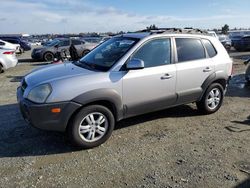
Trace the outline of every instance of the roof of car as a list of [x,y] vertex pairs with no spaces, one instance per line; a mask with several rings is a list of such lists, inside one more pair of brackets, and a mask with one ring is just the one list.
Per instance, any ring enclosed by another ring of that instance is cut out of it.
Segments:
[[168,29],[162,28],[164,29],[147,30],[143,30],[136,32],[132,33],[128,33],[116,36],[119,37],[125,37],[136,38],[140,39],[153,35],[162,35],[167,36],[165,35],[172,36],[185,36],[192,37],[197,36],[195,37],[205,36],[209,36],[207,32],[197,29],[180,29],[172,28]]

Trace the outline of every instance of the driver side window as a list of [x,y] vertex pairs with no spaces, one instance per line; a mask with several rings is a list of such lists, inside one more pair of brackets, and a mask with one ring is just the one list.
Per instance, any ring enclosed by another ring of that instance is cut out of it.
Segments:
[[145,68],[150,67],[154,67],[159,66],[166,65],[171,63],[171,44],[170,39],[164,38],[160,39],[155,39],[148,42],[144,44],[143,45],[132,57],[132,59],[136,58],[137,59],[143,60]]
[[59,43],[59,47],[63,47],[71,45],[70,44],[69,40],[64,40]]

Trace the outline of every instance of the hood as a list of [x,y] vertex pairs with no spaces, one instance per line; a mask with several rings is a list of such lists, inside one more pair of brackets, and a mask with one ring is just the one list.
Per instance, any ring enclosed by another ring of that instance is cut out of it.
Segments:
[[49,65],[48,65],[44,67],[33,70],[32,72],[25,76],[25,80],[28,85],[33,85],[31,86],[38,85],[44,83],[48,83],[55,80],[63,79],[71,77],[88,75],[91,74],[96,73],[94,72],[77,66],[71,63],[61,63],[63,64]]
[[40,47],[38,48],[34,48],[33,51],[37,51],[45,49],[44,47]]

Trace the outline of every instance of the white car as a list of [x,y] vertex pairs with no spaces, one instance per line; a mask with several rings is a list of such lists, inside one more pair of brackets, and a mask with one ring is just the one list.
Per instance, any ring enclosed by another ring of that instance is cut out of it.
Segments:
[[14,44],[1,40],[0,41],[0,48],[6,49],[13,50],[16,52],[21,52],[20,47],[20,45],[18,44]]
[[208,31],[208,35],[212,36],[218,39],[219,39],[218,34],[217,36],[216,32],[212,31]]
[[15,67],[17,64],[18,63],[18,59],[17,58],[14,50],[0,49],[0,73],[1,73],[6,70],[12,67]]

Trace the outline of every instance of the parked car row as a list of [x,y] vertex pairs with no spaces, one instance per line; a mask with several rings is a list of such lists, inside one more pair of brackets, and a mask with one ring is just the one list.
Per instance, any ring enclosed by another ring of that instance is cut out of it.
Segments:
[[14,67],[17,65],[18,61],[17,56],[16,58],[15,50],[6,49],[0,48],[0,73],[1,73],[9,68]]
[[4,36],[0,37],[1,40],[14,44],[16,44],[20,45],[20,48],[21,52],[27,51],[31,50],[31,44],[27,41],[19,37],[2,37]]
[[230,31],[229,34],[229,38],[230,38],[232,42],[232,46],[238,51],[245,51],[250,50],[250,30],[240,30],[238,31]]
[[46,44],[42,47],[33,49],[32,54],[33,55],[31,55],[33,59],[47,61],[53,61],[55,57],[57,52],[65,51],[68,56],[70,56],[70,54],[69,49],[72,44],[76,48],[77,54],[80,57],[82,57],[91,51],[97,44],[98,43],[90,43],[82,40],[76,39],[69,39],[62,38],[58,39],[55,39],[52,41]]
[[16,58],[16,53],[21,53],[24,51],[30,50],[31,48],[30,44],[19,37],[7,37],[1,36],[0,39],[0,73],[1,73],[8,69],[17,65],[18,61],[17,56]]
[[239,39],[240,40],[235,40],[233,44],[234,48],[238,51],[245,51],[250,50],[250,35],[248,36],[244,36]]
[[218,37],[220,41],[223,45],[228,52],[230,50],[232,46],[232,42],[230,38],[226,35],[219,35]]
[[0,48],[5,49],[13,50],[18,53],[22,52],[21,51],[20,45],[18,44],[14,44],[4,41],[0,39]]

